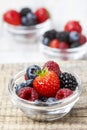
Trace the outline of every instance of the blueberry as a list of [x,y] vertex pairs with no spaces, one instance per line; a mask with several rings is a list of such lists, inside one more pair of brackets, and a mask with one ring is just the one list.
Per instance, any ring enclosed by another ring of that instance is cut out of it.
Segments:
[[69,42],[72,42],[70,43],[74,42],[78,42],[80,38],[80,37],[78,33],[79,32],[74,31],[72,32],[70,32],[69,37]]
[[22,16],[26,16],[28,12],[29,14],[31,11],[31,9],[26,7],[27,8],[22,8],[20,12],[21,17]]
[[40,101],[45,102],[46,102],[48,98],[44,97],[42,97],[41,96]]
[[33,84],[33,79],[28,79],[30,80],[26,80],[26,86],[33,87],[32,82]]
[[36,76],[36,71],[41,71],[41,68],[39,66],[35,65],[28,67],[26,71],[26,74],[29,79],[34,79],[37,75]]
[[80,43],[79,42],[75,42],[71,44],[70,47],[70,48],[74,48],[80,46]]
[[17,84],[16,87],[16,93],[18,93],[19,89],[22,89],[20,88],[26,87],[26,83],[19,83],[21,84]]
[[57,101],[57,99],[52,97],[51,97],[47,99],[47,103],[52,103],[56,101]]
[[50,39],[48,37],[44,37],[46,38],[43,38],[42,43],[47,46],[48,46],[50,42]]
[[36,25],[37,24],[37,20],[36,16],[32,13],[28,13],[27,15],[22,17],[21,19],[22,25],[27,26]]

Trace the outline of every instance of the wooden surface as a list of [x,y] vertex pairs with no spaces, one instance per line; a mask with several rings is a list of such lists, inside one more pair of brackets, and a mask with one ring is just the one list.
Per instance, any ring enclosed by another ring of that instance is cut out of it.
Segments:
[[8,90],[8,83],[10,78],[18,72],[23,69],[30,65],[31,64],[0,64],[0,130],[87,130],[87,61],[69,61],[65,62],[61,61],[62,62],[59,62],[61,69],[68,69],[72,70],[72,71],[77,73],[80,77],[82,81],[82,85],[83,89],[81,96],[78,102],[79,103],[76,103],[74,107],[71,111],[71,112],[61,119],[51,122],[42,122],[34,121],[28,118],[18,109],[13,106],[10,100]]

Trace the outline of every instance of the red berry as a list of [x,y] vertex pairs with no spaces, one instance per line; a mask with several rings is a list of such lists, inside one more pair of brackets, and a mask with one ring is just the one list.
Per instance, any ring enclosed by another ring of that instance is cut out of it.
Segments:
[[60,42],[60,44],[59,48],[62,49],[68,49],[69,47],[68,43],[64,42]]
[[21,23],[21,17],[19,13],[17,11],[13,10],[10,10],[6,12],[3,16],[4,21],[10,24],[15,25],[20,25]]
[[28,87],[23,87],[25,88],[21,88],[18,92],[18,96],[23,99],[31,101],[34,101],[38,99],[38,95],[36,91],[32,88]]
[[25,73],[24,78],[26,80],[28,80],[29,79]]
[[41,23],[45,21],[49,18],[49,14],[47,10],[44,8],[40,8],[36,10],[35,14],[37,18],[38,23]]
[[80,43],[83,44],[87,41],[86,37],[82,34],[80,36]]
[[49,47],[54,48],[59,48],[60,44],[60,42],[56,39],[52,40],[49,44]]
[[35,81],[34,79],[33,84],[34,88],[40,96],[47,97],[54,97],[55,96],[57,91],[59,90],[60,86],[60,81],[57,75],[54,71],[49,71],[45,70],[47,71],[43,70],[42,73],[43,74],[41,74],[35,78]]
[[69,96],[73,93],[72,90],[65,88],[61,89],[56,93],[56,99],[59,99],[57,100],[65,98]]
[[59,65],[55,62],[53,61],[49,61],[45,63],[43,67],[43,69],[46,68],[48,68],[49,71],[54,71],[58,76],[61,72]]
[[82,29],[82,28],[78,21],[70,21],[65,25],[64,30],[68,32],[74,31],[78,31],[76,32],[81,33]]

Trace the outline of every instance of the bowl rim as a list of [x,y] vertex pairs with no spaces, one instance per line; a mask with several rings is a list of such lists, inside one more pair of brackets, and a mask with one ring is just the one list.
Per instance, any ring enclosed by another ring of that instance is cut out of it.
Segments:
[[77,88],[73,93],[73,94],[69,96],[64,99],[59,100],[51,103],[46,103],[42,102],[41,104],[45,105],[44,106],[38,105],[38,103],[37,102],[33,102],[31,101],[25,100],[17,96],[16,92],[13,92],[14,87],[14,83],[16,79],[21,77],[22,74],[22,77],[25,73],[25,70],[21,71],[14,76],[14,77],[10,79],[8,86],[8,89],[11,97],[15,100],[20,102],[21,103],[28,105],[34,106],[37,107],[35,106],[40,107],[45,107],[43,108],[48,107],[55,105],[62,104],[66,103],[65,104],[69,102],[73,99],[74,101],[74,98],[78,98],[80,95],[82,91],[81,82],[80,78],[79,77],[76,73],[72,73],[71,71],[67,71],[69,72],[75,76],[77,80],[78,84]]

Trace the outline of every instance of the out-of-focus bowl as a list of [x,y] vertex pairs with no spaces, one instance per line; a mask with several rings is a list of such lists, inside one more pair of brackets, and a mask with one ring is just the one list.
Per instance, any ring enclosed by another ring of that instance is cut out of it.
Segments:
[[8,89],[9,89],[10,98],[14,105],[22,110],[26,116],[35,120],[44,121],[50,121],[58,119],[62,117],[68,113],[69,113],[72,108],[78,100],[80,96],[82,90],[81,81],[78,76],[77,74],[72,73],[70,74],[74,75],[78,83],[78,85],[76,89],[73,93],[73,94],[64,99],[56,101],[56,102],[49,103],[47,104],[44,102],[40,104],[36,103],[38,102],[33,102],[25,100],[17,96],[16,91],[16,85],[24,81],[24,77],[25,71],[21,71],[23,72],[20,72],[16,75],[10,80]]
[[39,43],[39,47],[40,53],[41,51],[44,55],[45,56],[48,58],[52,58],[62,60],[75,60],[84,58],[84,57],[87,53],[87,43],[84,44],[78,47],[66,49],[62,49],[52,48],[43,44],[41,40]]
[[44,22],[36,25],[30,26],[26,27],[28,26],[16,26],[9,24],[5,22],[3,23],[4,35],[5,35],[15,40],[17,40],[23,42],[36,42],[34,41],[38,40],[39,37],[46,31],[52,28],[52,23],[51,19],[49,19]]

